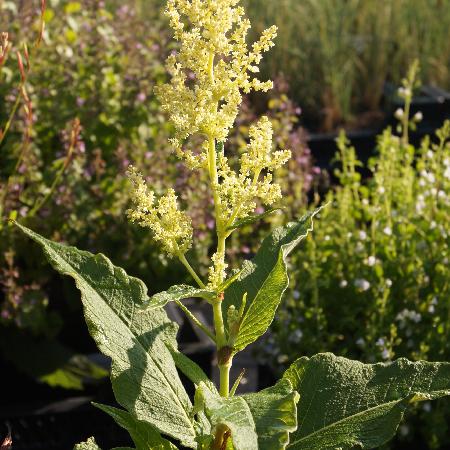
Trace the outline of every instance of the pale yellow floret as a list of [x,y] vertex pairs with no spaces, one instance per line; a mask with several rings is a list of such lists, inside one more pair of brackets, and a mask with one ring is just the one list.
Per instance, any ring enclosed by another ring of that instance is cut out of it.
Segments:
[[245,152],[241,157],[241,167],[238,174],[229,167],[227,157],[222,157],[219,163],[219,177],[222,181],[218,187],[223,219],[230,227],[236,219],[244,218],[255,209],[257,200],[268,206],[273,204],[281,198],[281,189],[279,185],[273,182],[272,172],[287,162],[291,155],[290,150],[272,152],[272,136],[273,132],[271,123],[267,117],[262,117],[259,122],[249,129],[250,141]]
[[126,211],[128,216],[131,221],[148,228],[152,230],[154,239],[160,243],[164,251],[170,256],[178,256],[186,253],[192,245],[192,236],[193,232],[192,227],[191,220],[186,213],[178,209],[177,198],[173,189],[169,189],[167,193],[156,202],[154,193],[150,191],[140,173],[138,173],[134,167],[130,167],[127,173],[129,179],[134,187],[131,193],[131,198],[135,207]]
[[208,281],[209,281],[208,288],[214,289],[218,287],[226,277],[226,270],[228,266],[225,262],[225,255],[217,251],[211,258],[213,265],[209,268]]
[[[260,39],[249,50],[246,39],[250,25],[249,19],[244,18],[244,8],[237,6],[240,0],[218,0],[205,2],[201,0],[168,0],[166,12],[176,39],[181,43],[178,53],[168,57],[166,65],[171,77],[170,83],[158,87],[157,91],[163,110],[168,113],[177,133],[177,154],[184,155],[180,152],[181,144],[187,137],[197,133],[220,141],[225,141],[238,113],[238,108],[242,100],[241,94],[256,90],[266,91],[272,87],[272,81],[262,82],[252,76],[259,71],[258,66],[265,51],[269,50],[276,35],[276,26],[264,31]],[[186,152],[189,167],[202,167],[206,158]]]

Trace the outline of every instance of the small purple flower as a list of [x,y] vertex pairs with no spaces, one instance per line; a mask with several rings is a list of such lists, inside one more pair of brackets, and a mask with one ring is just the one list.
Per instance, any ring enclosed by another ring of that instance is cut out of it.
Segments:
[[147,98],[146,94],[142,92],[141,92],[137,95],[136,100],[139,102],[143,103]]

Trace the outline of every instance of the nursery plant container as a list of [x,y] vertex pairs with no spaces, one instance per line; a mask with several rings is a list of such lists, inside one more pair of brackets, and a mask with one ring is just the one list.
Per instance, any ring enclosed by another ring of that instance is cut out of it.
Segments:
[[[450,119],[450,93],[437,87],[429,86],[423,86],[411,102],[411,118],[419,111],[423,114],[423,120],[419,122],[415,131],[410,133],[411,143],[417,145],[425,135],[433,136],[436,130],[442,126],[445,120]],[[399,121],[395,118],[395,111],[403,106],[403,100],[397,96],[397,87],[389,83],[385,88],[383,104],[385,115],[384,123],[377,127],[346,132],[347,137],[356,150],[358,158],[365,164],[374,153],[377,137],[386,127],[391,126],[394,130]],[[318,166],[329,171],[332,167],[334,157],[338,149],[336,144],[337,132],[330,133],[312,133],[307,136],[307,143]],[[369,176],[368,172],[363,171],[362,176]]]
[[[310,134],[307,138],[307,142],[316,163],[320,167],[324,169],[331,169],[335,155],[338,149],[336,143],[338,133],[332,132],[334,133],[326,133]],[[374,129],[351,131],[347,132],[347,137],[356,150],[359,158],[361,161],[366,162],[373,153],[376,143],[376,138],[380,131],[380,129]]]
[[[411,118],[418,112],[422,112],[423,120],[417,126],[417,131],[412,135],[418,135],[419,138],[427,134],[433,134],[436,129],[440,128],[445,120],[450,118],[450,93],[438,87],[427,85],[420,87],[418,92],[413,98],[411,105]],[[397,88],[391,84],[385,85],[384,100],[384,108],[387,119],[385,125],[395,127],[397,122],[394,116],[396,110],[403,107],[403,100],[397,96]]]

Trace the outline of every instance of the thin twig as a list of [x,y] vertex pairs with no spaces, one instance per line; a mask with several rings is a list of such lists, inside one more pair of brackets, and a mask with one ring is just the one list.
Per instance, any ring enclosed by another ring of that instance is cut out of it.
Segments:
[[187,316],[215,343],[216,343],[216,339],[214,335],[209,328],[205,325],[196,317],[190,312],[188,308],[185,307],[181,301],[177,300],[175,302],[186,315]]

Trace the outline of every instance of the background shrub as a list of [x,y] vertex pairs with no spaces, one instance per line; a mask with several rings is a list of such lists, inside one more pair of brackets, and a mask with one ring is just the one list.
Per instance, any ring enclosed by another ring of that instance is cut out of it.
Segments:
[[[262,350],[267,362],[280,369],[301,355],[311,355],[324,350],[368,362],[387,361],[401,357],[414,359],[447,360],[450,356],[449,338],[450,332],[450,268],[449,264],[450,224],[450,123],[448,120],[434,139],[426,137],[419,148],[406,144],[388,128],[378,137],[377,154],[368,164],[371,176],[366,182],[362,180],[360,172],[363,167],[342,133],[338,140],[339,151],[336,156],[338,184],[323,199],[328,205],[320,214],[311,237],[307,240],[304,251],[296,253],[291,262],[297,273],[292,281],[293,289],[283,307]],[[442,418],[443,410],[436,409],[421,432],[427,436],[430,449],[441,439],[448,444],[448,427]],[[426,403],[425,412],[432,408]]]

